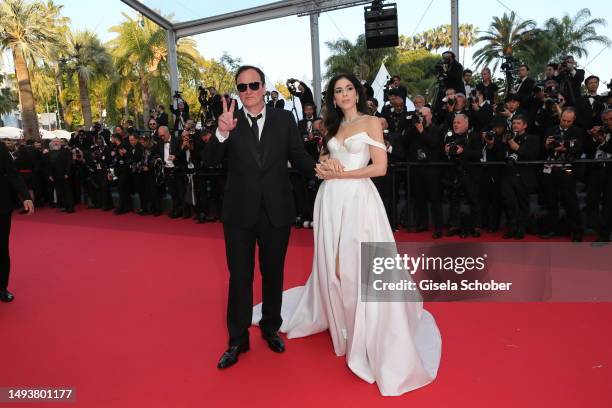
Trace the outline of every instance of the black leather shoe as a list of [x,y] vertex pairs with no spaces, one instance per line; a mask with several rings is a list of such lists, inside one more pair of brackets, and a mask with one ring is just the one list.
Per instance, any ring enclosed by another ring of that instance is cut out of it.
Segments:
[[583,240],[583,235],[584,235],[582,231],[575,231],[571,236],[572,243],[573,242],[582,242]]
[[517,230],[514,235],[514,239],[516,240],[520,240],[524,239],[525,235],[525,233],[521,230]]
[[14,299],[14,297],[12,293],[11,293],[7,290],[4,290],[0,291],[0,301],[5,302],[12,302]]
[[273,351],[277,353],[281,353],[285,351],[285,345],[283,341],[277,333],[272,333],[274,334],[262,334],[262,337],[267,341],[268,345],[269,348]]
[[227,368],[233,365],[238,361],[238,357],[240,353],[245,353],[249,351],[250,347],[249,342],[239,345],[235,346],[231,346],[229,349],[224,352],[220,359],[218,363],[217,368],[222,369]]
[[432,235],[432,238],[435,239],[440,239],[442,236],[442,231],[440,230],[435,230]]
[[556,235],[556,233],[554,232],[547,232],[540,235],[539,234],[539,238],[544,239],[550,239],[555,237]]
[[515,237],[515,230],[508,230],[507,232],[503,234],[502,238],[505,239],[511,239]]
[[447,234],[445,234],[449,237],[457,235],[460,233],[460,229],[455,227],[452,227],[447,230]]
[[481,237],[481,230],[478,228],[474,228],[471,233],[472,237],[477,238]]

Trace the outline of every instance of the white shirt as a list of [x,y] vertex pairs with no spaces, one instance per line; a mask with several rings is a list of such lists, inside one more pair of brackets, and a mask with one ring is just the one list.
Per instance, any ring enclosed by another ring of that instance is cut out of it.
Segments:
[[[260,141],[266,117],[266,108],[265,104],[263,110],[260,112],[262,116],[258,119],[257,124],[259,133],[258,138]],[[252,124],[251,120],[248,115],[255,117],[260,114],[253,114],[245,108],[242,109],[250,127]],[[220,143],[222,143],[228,138],[226,137],[222,136],[218,128],[216,131],[216,136]]]
[[165,167],[169,168],[173,168],[175,166],[174,165],[173,161],[168,159],[168,158],[170,154],[170,143],[168,142],[164,142],[164,159]]

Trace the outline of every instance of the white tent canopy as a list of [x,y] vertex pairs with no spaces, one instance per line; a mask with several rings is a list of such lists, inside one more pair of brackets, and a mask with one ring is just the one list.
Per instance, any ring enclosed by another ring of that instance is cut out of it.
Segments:
[[[58,129],[48,133],[52,133],[52,136],[48,137],[51,138],[51,139],[56,137],[61,138],[70,139],[71,135],[71,133],[65,130],[59,129]],[[46,139],[45,135],[42,135],[42,139]]]
[[7,139],[20,139],[23,137],[23,133],[21,129],[14,127],[0,127],[0,138]]
[[[372,84],[372,87],[374,91],[374,97],[378,100],[379,104],[378,111],[380,112],[384,104],[384,87],[391,77],[391,76],[384,63],[382,63],[380,68]],[[412,111],[415,109],[412,101],[407,97],[405,102],[408,111]]]
[[39,133],[42,139],[52,139],[57,137],[54,133],[45,129],[40,128],[39,131]]

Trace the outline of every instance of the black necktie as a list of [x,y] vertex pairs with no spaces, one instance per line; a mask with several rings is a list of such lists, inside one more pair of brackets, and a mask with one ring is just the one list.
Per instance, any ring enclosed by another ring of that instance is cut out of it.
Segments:
[[247,115],[251,121],[251,129],[258,142],[259,140],[259,130],[257,122],[263,116],[261,113],[255,117],[252,116],[248,114]]

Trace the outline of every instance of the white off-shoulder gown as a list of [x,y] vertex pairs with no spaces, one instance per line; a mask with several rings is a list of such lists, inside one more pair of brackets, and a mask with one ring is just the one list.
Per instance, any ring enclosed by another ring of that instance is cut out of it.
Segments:
[[[284,291],[282,312],[283,324],[280,330],[290,339],[311,335],[329,329],[336,355],[346,357],[348,367],[358,376],[369,383],[376,382],[382,395],[397,396],[428,384],[436,378],[441,356],[441,336],[433,316],[418,302],[362,302],[360,295],[360,242],[395,242],[381,198],[370,178],[357,179],[334,179],[324,181],[319,188],[314,207],[314,256],[311,275],[305,285]],[[362,132],[347,138],[342,145],[333,137],[328,144],[330,157],[338,159],[348,171],[366,167],[370,160],[370,146],[386,150],[384,145]],[[254,306],[253,324],[257,324],[261,318],[261,304]],[[336,254],[338,254],[340,280],[336,275]]]

